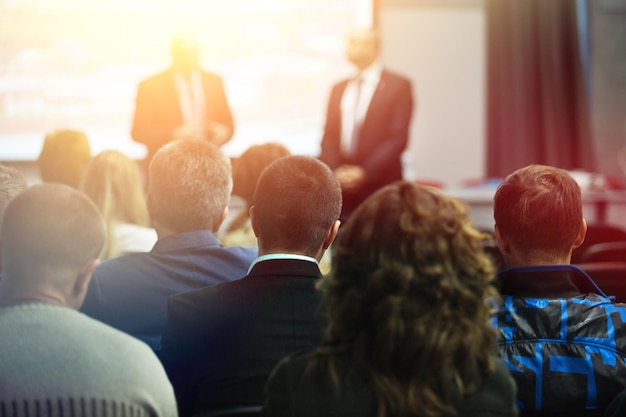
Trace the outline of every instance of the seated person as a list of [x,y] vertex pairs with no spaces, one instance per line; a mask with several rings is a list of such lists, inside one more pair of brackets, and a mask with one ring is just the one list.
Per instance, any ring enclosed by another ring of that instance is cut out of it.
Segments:
[[259,255],[246,276],[239,280],[170,297],[167,322],[162,344],[161,359],[174,386],[181,416],[206,415],[240,407],[256,407],[259,413],[264,399],[263,389],[270,372],[282,357],[297,350],[316,346],[321,340],[325,323],[318,314],[319,295],[315,288],[320,273],[318,262],[338,231],[341,206],[341,188],[331,170],[317,159],[303,156],[287,156],[269,165],[259,179],[251,212],[252,227],[258,239]]
[[494,267],[480,246],[485,236],[471,226],[465,206],[433,189],[409,182],[401,181],[381,188],[362,203],[352,214],[339,233],[332,254],[332,270],[320,282],[328,318],[324,342],[317,349],[292,355],[281,361],[268,380],[264,416],[452,416],[516,416],[515,384],[503,362],[494,355],[496,332],[489,322],[498,293],[493,286]]
[[237,158],[233,160],[233,194],[232,198],[241,197],[245,202],[228,224],[224,228],[223,232],[220,236],[220,241],[226,246],[232,246],[257,247],[256,238],[250,224],[249,210],[252,205],[254,193],[260,175],[269,164],[279,158],[290,155],[289,149],[280,144],[274,142],[251,146]]
[[77,312],[83,300],[94,268],[98,263],[98,256],[104,244],[106,229],[102,218],[93,202],[77,190],[63,184],[40,184],[25,190],[11,201],[6,211],[2,231],[4,275],[0,288],[0,409],[1,416],[81,416],[85,417],[130,416],[177,417],[177,411],[173,389],[159,361],[147,345],[121,332]]
[[516,381],[518,388],[518,404],[522,412],[544,413],[552,416],[559,412],[569,416],[588,411],[589,415],[598,415],[620,390],[626,388],[626,326],[622,325],[626,317],[626,305],[612,303],[583,271],[570,264],[572,250],[580,245],[585,238],[586,224],[583,215],[581,191],[575,180],[565,170],[541,165],[531,165],[510,174],[499,187],[494,198],[495,234],[507,268],[498,273],[504,301],[503,306],[497,317],[497,325],[502,334],[497,348]]
[[102,262],[96,269],[82,311],[86,314],[138,338],[147,343],[153,350],[158,351],[167,314],[167,301],[171,295],[237,279],[244,276],[257,254],[257,249],[234,247],[224,248],[219,242],[215,234],[226,215],[232,184],[230,162],[217,146],[201,140],[178,140],[169,143],[159,149],[150,163],[147,201],[149,214],[159,239],[150,252],[129,254]]
[[75,130],[64,129],[51,132],[45,136],[44,142],[37,161],[40,179],[44,182],[58,182],[69,185],[73,187],[78,187],[85,168],[91,158],[91,148],[87,137],[83,132]]
[[144,192],[144,187],[139,166],[135,161],[118,151],[106,150],[93,157],[87,166],[80,182],[79,189],[89,196],[95,203],[103,215],[107,224],[108,236],[101,258],[105,260],[127,253],[142,252],[149,252],[157,241],[156,231],[151,227]]

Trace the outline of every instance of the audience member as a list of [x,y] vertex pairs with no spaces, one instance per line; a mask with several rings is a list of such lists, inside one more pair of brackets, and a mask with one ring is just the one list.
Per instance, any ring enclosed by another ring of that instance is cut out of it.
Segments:
[[88,164],[83,175],[79,188],[93,200],[103,215],[107,225],[108,235],[101,259],[109,259],[126,253],[147,252],[153,247],[157,239],[156,231],[151,227],[144,192],[144,186],[138,164],[133,160],[119,151],[107,150],[96,155]]
[[150,165],[147,199],[149,214],[159,238],[150,252],[130,254],[103,262],[96,268],[83,309],[85,313],[148,343],[155,351],[159,350],[161,337],[167,314],[167,300],[171,295],[228,281],[244,276],[257,254],[257,249],[235,247],[223,248],[214,234],[218,229],[226,214],[232,183],[230,161],[216,146],[202,140],[178,140],[165,145],[155,155]]
[[[4,213],[10,201],[19,193],[27,188],[27,183],[25,178],[20,171],[12,167],[0,164],[0,229],[2,225]],[[1,280],[2,265],[0,257],[0,278]],[[0,253],[1,251],[1,239],[0,241]]]
[[156,151],[163,145],[174,139],[191,138],[206,139],[219,147],[230,140],[233,134],[234,125],[232,115],[227,100],[222,80],[218,75],[202,70],[199,64],[199,48],[195,37],[186,33],[180,33],[173,37],[171,45],[172,61],[171,68],[143,80],[138,86],[132,132],[133,139],[147,147],[146,162],[150,161]]
[[324,132],[321,144],[321,159],[333,169],[342,186],[343,192],[342,220],[345,220],[356,207],[375,190],[392,182],[403,178],[401,157],[408,143],[408,133],[413,109],[412,86],[409,79],[389,71],[383,64],[379,56],[380,48],[379,33],[373,29],[357,29],[349,35],[347,46],[347,57],[355,66],[358,72],[350,79],[341,81],[333,87],[329,100]]
[[91,158],[91,148],[87,137],[83,132],[75,130],[57,130],[46,135],[40,154],[37,161],[40,178],[43,182],[57,182],[69,185],[73,187],[78,187],[85,168]]
[[282,157],[290,155],[290,151],[283,145],[276,143],[266,143],[251,146],[237,158],[233,160],[233,186],[232,197],[239,197],[244,200],[244,204],[231,220],[220,237],[220,241],[226,246],[232,246],[257,247],[257,242],[250,223],[249,209],[252,205],[253,197],[257,182],[263,170],[272,162]]
[[254,204],[250,212],[253,229],[258,239],[259,255],[246,276],[240,280],[171,297],[161,357],[176,392],[180,416],[208,415],[239,407],[256,407],[260,413],[264,398],[263,388],[270,372],[282,357],[300,349],[313,348],[321,341],[325,321],[316,313],[320,297],[314,286],[321,273],[317,264],[333,240],[338,229],[341,206],[341,188],[334,175],[326,165],[313,158],[302,156],[287,156],[272,163],[261,175],[254,196]]
[[471,226],[465,206],[431,188],[408,182],[396,182],[377,191],[358,207],[340,231],[333,248],[333,270],[320,281],[329,321],[324,342],[317,349],[286,357],[274,370],[268,381],[264,416],[308,416],[331,415],[377,416],[516,416],[515,384],[501,360],[494,356],[496,333],[489,321],[498,295],[493,285],[494,267],[480,246],[483,235]]
[[580,245],[585,238],[586,224],[583,216],[581,190],[575,180],[564,170],[543,165],[531,165],[510,174],[499,187],[494,198],[495,234],[507,268],[499,273],[501,292],[505,298],[503,307],[497,316],[497,325],[501,332],[498,349],[518,384],[518,404],[522,412],[543,412],[551,417],[561,411],[566,416],[585,415],[584,411],[600,413],[619,391],[626,388],[626,327],[622,324],[626,318],[626,305],[612,303],[583,271],[570,264],[572,250]]
[[39,184],[24,191],[12,200],[7,209],[2,229],[4,276],[0,289],[0,413],[4,416],[57,416],[62,417],[147,416],[177,417],[174,393],[161,364],[148,346],[125,334],[76,312],[84,298],[90,278],[105,240],[105,225],[96,207],[86,196],[69,186],[60,184]]

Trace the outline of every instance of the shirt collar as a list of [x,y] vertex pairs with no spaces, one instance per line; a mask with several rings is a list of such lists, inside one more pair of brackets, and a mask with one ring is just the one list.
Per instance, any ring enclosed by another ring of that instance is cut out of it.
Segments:
[[280,259],[300,260],[312,262],[319,266],[319,262],[314,258],[307,256],[294,254],[280,253],[274,254],[267,254],[259,256],[250,266],[248,270],[248,275],[257,263],[269,260]]

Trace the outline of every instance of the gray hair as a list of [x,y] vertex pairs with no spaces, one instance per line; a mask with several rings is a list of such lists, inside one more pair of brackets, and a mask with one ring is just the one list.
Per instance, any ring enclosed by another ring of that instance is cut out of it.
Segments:
[[148,207],[152,220],[178,233],[205,229],[212,230],[220,218],[229,201],[232,188],[232,178],[230,161],[217,146],[201,140],[181,139],[169,143],[159,149],[152,160],[149,168]]

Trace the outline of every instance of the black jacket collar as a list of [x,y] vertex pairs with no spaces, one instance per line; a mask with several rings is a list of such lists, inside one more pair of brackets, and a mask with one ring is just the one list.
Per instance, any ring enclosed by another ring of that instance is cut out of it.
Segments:
[[607,297],[589,275],[581,269],[573,265],[566,264],[562,265],[549,265],[507,268],[498,273],[498,281],[502,295],[510,295],[518,297],[557,298],[566,298],[575,297],[587,293],[594,293]]

